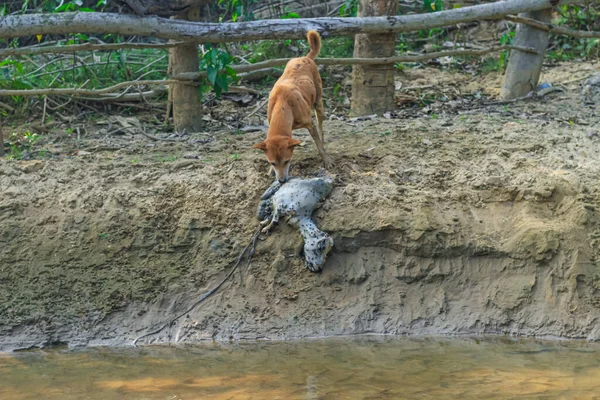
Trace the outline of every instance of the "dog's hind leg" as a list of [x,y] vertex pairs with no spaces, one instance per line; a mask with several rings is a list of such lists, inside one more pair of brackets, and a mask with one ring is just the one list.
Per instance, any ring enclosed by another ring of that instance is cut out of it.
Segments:
[[317,147],[319,153],[323,161],[325,168],[327,169],[331,168],[332,164],[324,148],[324,146],[318,131],[314,123],[307,127],[307,128]]
[[325,140],[323,127],[323,123],[325,116],[323,102],[322,98],[319,98],[316,103],[315,106],[315,114],[322,142],[325,143]]

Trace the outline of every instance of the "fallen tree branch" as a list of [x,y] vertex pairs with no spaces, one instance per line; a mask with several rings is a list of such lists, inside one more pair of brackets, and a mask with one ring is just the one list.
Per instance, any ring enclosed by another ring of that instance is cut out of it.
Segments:
[[[531,48],[517,46],[506,45],[482,49],[455,50],[427,53],[414,56],[400,56],[385,58],[316,58],[315,63],[322,65],[371,65],[394,64],[404,62],[418,62],[442,57],[457,56],[477,56],[500,51],[511,50],[519,50],[525,52],[537,54],[537,51]],[[258,70],[286,65],[290,59],[288,58],[279,58],[251,64],[237,65],[230,67],[238,73],[245,73]],[[187,81],[194,81],[207,76],[206,71],[197,72],[183,73],[172,76],[171,79]]]
[[5,103],[1,102],[0,103],[0,108],[4,109],[10,112],[15,112],[15,108]]
[[134,93],[115,94],[114,96],[110,96],[106,97],[102,96],[98,97],[94,97],[72,96],[78,100],[91,101],[105,103],[128,102],[140,102],[155,98],[160,96],[167,92],[166,88],[163,90],[151,90],[142,92]]
[[527,25],[532,26],[541,30],[547,31],[552,33],[564,35],[579,38],[600,38],[600,31],[587,31],[575,30],[567,28],[557,26],[550,23],[546,23],[538,21],[533,19],[517,16],[511,15],[506,15],[503,19],[510,21]]
[[[47,95],[74,96],[81,100],[97,101],[104,102],[144,100],[161,94],[161,91],[150,91],[134,93],[127,93],[128,88],[123,92],[115,94],[115,90],[126,87],[141,85],[159,85],[182,84],[194,85],[196,83],[191,81],[170,79],[170,80],[129,81],[120,83],[104,89],[55,88],[39,89],[0,90],[0,97],[11,96],[32,96]],[[229,86],[229,93],[248,93],[260,95],[260,91],[250,88],[242,86]]]
[[9,38],[41,34],[48,35],[86,33],[149,36],[165,39],[216,43],[245,41],[267,39],[304,39],[307,31],[313,29],[327,36],[346,36],[362,33],[366,34],[405,32],[448,26],[460,23],[486,19],[497,19],[506,15],[540,10],[556,5],[580,3],[584,0],[507,0],[491,3],[431,13],[394,16],[358,18],[325,18],[266,20],[235,23],[202,23],[153,17],[142,17],[123,14],[82,12],[51,14],[27,14],[11,15],[0,18],[0,38]]
[[0,57],[31,55],[48,54],[62,54],[86,51],[112,51],[126,49],[165,49],[184,45],[187,43],[179,41],[180,42],[158,43],[122,43],[100,44],[86,43],[82,44],[57,46],[47,46],[43,47],[37,46],[30,46],[19,48],[0,49]]
[[124,87],[140,85],[154,85],[185,84],[193,84],[193,82],[183,82],[180,80],[151,80],[129,81],[119,83],[103,89],[88,89],[66,88],[27,89],[25,90],[0,90],[0,96],[26,96],[49,95],[72,95],[82,97],[96,97],[101,95],[120,96],[115,91]]
[[283,71],[279,69],[273,68],[263,68],[265,69],[260,69],[253,71],[238,74],[237,76],[241,81],[250,82],[256,81],[264,79],[268,77],[279,77]]
[[160,138],[153,135],[147,133],[143,130],[139,132],[141,133],[141,134],[154,141],[176,142],[182,141],[181,140],[165,138]]

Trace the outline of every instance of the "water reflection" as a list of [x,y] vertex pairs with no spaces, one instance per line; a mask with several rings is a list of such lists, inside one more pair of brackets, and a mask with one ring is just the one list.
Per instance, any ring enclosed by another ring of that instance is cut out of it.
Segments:
[[257,399],[503,399],[512,398],[539,399],[600,399],[600,345],[580,342],[547,342],[527,340],[424,339],[372,338],[360,338],[270,343],[173,347],[148,347],[136,349],[93,349],[82,351],[45,351],[0,355],[0,400],[24,399]]

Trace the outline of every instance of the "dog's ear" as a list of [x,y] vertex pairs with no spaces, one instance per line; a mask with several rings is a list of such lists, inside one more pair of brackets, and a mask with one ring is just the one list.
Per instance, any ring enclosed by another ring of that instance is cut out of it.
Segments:
[[264,151],[266,151],[267,147],[265,142],[263,140],[263,142],[253,145],[252,148],[258,149]]
[[294,139],[290,139],[288,142],[288,147],[291,149],[301,144],[301,141]]

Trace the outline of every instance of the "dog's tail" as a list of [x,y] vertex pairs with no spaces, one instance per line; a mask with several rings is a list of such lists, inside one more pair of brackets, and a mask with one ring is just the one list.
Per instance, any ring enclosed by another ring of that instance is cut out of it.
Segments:
[[307,33],[307,37],[310,47],[310,51],[307,56],[309,58],[313,60],[319,55],[321,48],[321,38],[318,32],[313,30],[311,30]]

